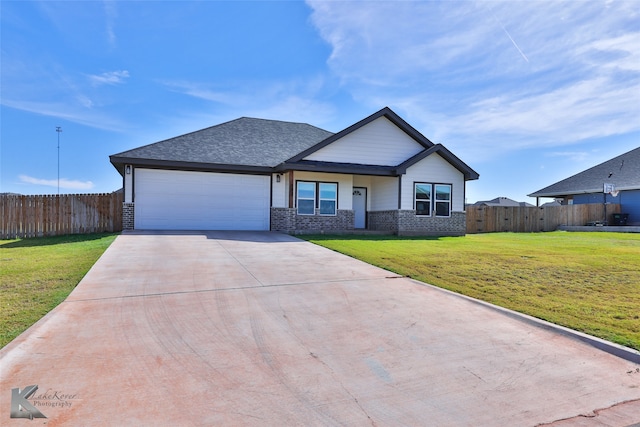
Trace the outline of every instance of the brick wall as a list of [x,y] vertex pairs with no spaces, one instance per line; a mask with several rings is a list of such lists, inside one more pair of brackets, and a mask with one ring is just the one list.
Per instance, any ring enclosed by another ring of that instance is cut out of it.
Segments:
[[271,208],[271,230],[292,233],[321,232],[338,232],[354,229],[354,212],[351,210],[338,210],[336,216],[330,216],[320,215],[317,209],[315,215],[296,215],[296,208]]
[[452,212],[450,217],[431,217],[417,216],[415,210],[402,210],[398,212],[398,235],[416,235],[463,236],[466,232],[466,212]]
[[[415,210],[388,210],[386,211],[374,211],[368,212],[368,229],[376,231],[387,231],[402,235],[464,235],[466,231],[466,212],[453,212],[449,218],[416,216]],[[318,211],[313,215],[297,215],[295,208],[271,208],[270,226],[272,231],[279,231],[288,233],[329,232],[337,232],[354,230],[354,210],[338,210],[336,216],[319,215]],[[122,220],[123,230],[134,230],[134,203],[123,203]]]
[[270,227],[272,231],[279,231],[289,233],[295,231],[295,216],[296,210],[289,208],[276,208],[272,207],[270,211]]
[[123,230],[134,230],[134,203],[128,203],[123,203],[122,216],[122,226]]
[[378,231],[389,231],[401,235],[436,235],[440,236],[449,235],[457,236],[466,234],[466,212],[452,212],[451,217],[446,218],[440,217],[429,217],[417,216],[415,210],[387,210],[385,211],[373,211],[368,213],[368,229]]
[[389,231],[394,233],[398,233],[398,210],[388,210],[384,211],[372,211],[368,212],[368,226],[369,230],[378,231]]

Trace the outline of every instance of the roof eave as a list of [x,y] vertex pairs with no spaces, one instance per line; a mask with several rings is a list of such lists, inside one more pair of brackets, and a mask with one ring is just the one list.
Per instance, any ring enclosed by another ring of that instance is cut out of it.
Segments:
[[146,159],[110,156],[110,161],[122,175],[125,164],[130,164],[136,167],[144,167],[156,169],[180,170],[213,172],[229,172],[244,173],[269,174],[273,172],[274,168],[267,166],[237,165],[231,164],[221,164],[192,162],[172,161],[152,159]]
[[398,174],[395,167],[386,167],[366,165],[349,165],[325,162],[314,163],[294,162],[285,162],[273,169],[277,172],[282,172],[291,170],[296,171],[335,173],[362,175],[387,176],[397,176]]
[[[598,187],[600,188],[585,189],[569,191],[550,191],[546,192],[542,191],[535,192],[527,195],[529,197],[562,197],[578,195],[587,194],[594,194],[603,193],[603,187]],[[616,191],[625,191],[640,190],[640,186],[626,186],[622,187],[616,187]]]

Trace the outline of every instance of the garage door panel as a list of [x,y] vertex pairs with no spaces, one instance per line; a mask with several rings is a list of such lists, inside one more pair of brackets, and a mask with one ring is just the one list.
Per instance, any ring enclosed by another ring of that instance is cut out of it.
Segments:
[[270,178],[265,176],[193,172],[137,169],[135,177],[135,229],[146,229],[204,230],[208,229],[225,230],[269,230],[270,194]]

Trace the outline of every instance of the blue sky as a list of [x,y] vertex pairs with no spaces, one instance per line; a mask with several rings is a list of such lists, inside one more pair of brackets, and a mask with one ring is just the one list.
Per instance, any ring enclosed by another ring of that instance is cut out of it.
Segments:
[[481,175],[467,186],[467,202],[503,196],[535,203],[526,195],[640,145],[640,7],[638,1],[439,1],[419,2],[309,1],[305,2],[237,1],[1,1],[1,152],[0,193],[57,194],[57,139],[60,135],[60,193],[111,192],[121,187],[121,178],[109,162],[108,155],[245,116],[309,123],[335,133],[387,105],[435,143],[442,143]]

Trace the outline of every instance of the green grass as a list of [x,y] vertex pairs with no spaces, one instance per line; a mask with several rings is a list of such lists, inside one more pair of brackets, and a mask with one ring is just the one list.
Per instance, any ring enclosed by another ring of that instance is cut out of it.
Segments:
[[640,350],[640,234],[594,232],[583,233],[553,232],[549,233],[493,233],[441,238],[406,238],[391,236],[302,236],[307,240],[400,274],[596,336]]
[[17,240],[0,240],[0,347],[3,347],[65,299],[115,238],[117,234],[94,234],[92,235],[75,235]]

